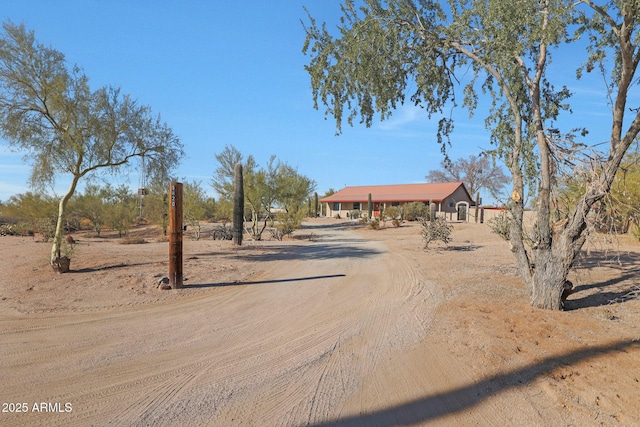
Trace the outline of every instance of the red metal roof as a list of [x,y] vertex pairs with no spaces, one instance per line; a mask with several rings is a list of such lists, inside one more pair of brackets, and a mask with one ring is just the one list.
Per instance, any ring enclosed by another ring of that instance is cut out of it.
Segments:
[[424,202],[430,201],[441,202],[456,191],[461,185],[468,195],[466,188],[462,182],[452,182],[450,183],[432,183],[410,184],[388,185],[366,186],[356,186],[346,187],[330,196],[320,199],[319,202],[368,202],[368,193],[371,193],[373,202],[413,202],[417,201]]

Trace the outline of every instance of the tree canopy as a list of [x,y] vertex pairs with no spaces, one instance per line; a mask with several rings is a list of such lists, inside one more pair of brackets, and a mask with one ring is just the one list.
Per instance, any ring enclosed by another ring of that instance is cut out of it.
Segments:
[[441,161],[440,165],[440,169],[430,170],[426,176],[426,180],[430,182],[436,182],[463,181],[471,196],[475,197],[477,193],[483,190],[487,190],[492,196],[497,197],[502,191],[505,185],[509,183],[510,179],[504,174],[502,168],[492,163],[490,159],[486,156],[476,156],[472,155],[467,158],[460,158],[453,162],[445,160]]
[[117,88],[108,86],[91,91],[88,78],[77,65],[69,68],[62,53],[36,41],[34,33],[25,29],[24,25],[15,25],[8,22],[3,24],[4,33],[0,39],[0,133],[14,149],[24,152],[32,167],[30,180],[33,187],[40,188],[55,181],[57,176],[64,175],[71,177],[70,187],[59,203],[59,213],[52,254],[52,266],[59,257],[63,218],[66,205],[73,194],[80,179],[99,173],[124,173],[132,160],[143,156],[152,174],[165,175],[182,157],[183,149],[179,139],[159,116],[153,116],[150,107],[140,104]]

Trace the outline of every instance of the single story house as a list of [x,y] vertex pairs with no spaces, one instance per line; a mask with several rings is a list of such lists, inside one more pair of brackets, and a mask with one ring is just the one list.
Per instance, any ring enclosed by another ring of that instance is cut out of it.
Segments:
[[457,220],[466,221],[470,206],[476,206],[465,186],[462,182],[451,182],[449,183],[430,183],[347,187],[327,197],[322,198],[318,201],[326,204],[326,215],[330,217],[340,216],[345,219],[350,211],[356,210],[365,212],[369,210],[368,201],[368,195],[371,194],[374,216],[378,216],[381,208],[385,209],[391,206],[401,206],[406,203],[421,202],[427,205],[435,202],[437,215],[442,216],[450,220]]

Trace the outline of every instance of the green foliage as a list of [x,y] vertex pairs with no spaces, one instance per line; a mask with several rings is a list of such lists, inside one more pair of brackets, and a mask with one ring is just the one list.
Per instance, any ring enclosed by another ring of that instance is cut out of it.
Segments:
[[389,206],[385,211],[385,215],[388,219],[392,219],[391,220],[400,218],[401,214],[400,208],[397,206]]
[[275,226],[281,236],[291,236],[295,230],[300,229],[302,225],[302,222],[305,216],[305,213],[303,209],[298,209],[300,210],[288,212],[286,211],[281,211],[276,213],[276,222]]
[[193,232],[194,238],[195,240],[199,240],[201,235],[201,228],[200,221],[204,219],[207,208],[207,197],[201,185],[201,181],[183,182],[183,218],[185,222]]
[[386,217],[391,220],[394,227],[399,227],[401,224],[401,217],[402,213],[399,207],[395,206],[391,206],[386,209],[385,212]]
[[[613,180],[610,192],[597,203],[591,211],[590,221],[597,232],[616,234],[626,233],[633,224],[640,224],[640,148],[637,144],[625,156]],[[552,219],[556,221],[567,217],[572,209],[574,209],[586,184],[588,177],[582,174],[566,176],[556,194],[555,203],[555,214]]]
[[376,218],[375,218],[371,220],[369,224],[369,228],[376,230],[380,229],[380,220]]
[[486,224],[491,228],[492,232],[496,234],[502,238],[507,241],[510,239],[510,235],[511,223],[512,219],[509,212],[505,211],[501,211],[497,216],[486,221]]
[[44,241],[49,241],[55,235],[55,229],[57,206],[57,201],[52,197],[47,195],[29,192],[12,196],[7,202],[3,209],[3,215],[11,218],[15,225],[12,229],[17,233],[22,234],[37,233],[41,235]]
[[143,204],[142,215],[148,223],[155,224],[162,230],[166,237],[169,223],[168,218],[168,212],[169,208],[168,203],[168,194],[170,181],[168,178],[164,179],[160,177],[155,177],[147,186],[147,194],[143,199]]
[[122,184],[115,188],[108,184],[105,188],[105,192],[107,199],[107,203],[106,222],[109,227],[118,231],[120,237],[125,236],[130,228],[135,222],[137,215],[136,207],[137,197],[126,185]]
[[421,234],[425,244],[424,248],[428,249],[430,243],[436,241],[440,241],[446,245],[451,241],[451,234],[453,227],[449,224],[448,224],[444,218],[437,218],[431,221],[422,220],[421,225],[422,229]]
[[359,210],[350,210],[348,214],[348,217],[351,219],[358,219],[362,216],[362,212]]
[[424,219],[429,220],[429,207],[421,202],[413,202],[403,205],[402,210],[402,219],[409,221],[419,221]]
[[302,174],[285,162],[277,161],[273,155],[265,167],[259,167],[250,155],[243,163],[244,156],[233,146],[226,146],[224,150],[216,156],[220,166],[216,169],[212,184],[223,200],[233,200],[233,166],[240,162],[243,167],[243,181],[245,209],[251,219],[248,232],[253,240],[261,240],[263,232],[274,217],[273,212],[274,208],[279,208],[289,212],[304,212],[307,200],[315,189],[315,182]]
[[107,188],[101,188],[95,184],[88,184],[82,194],[75,198],[73,207],[73,211],[78,215],[90,221],[95,232],[99,237],[103,227],[106,225],[108,212],[107,200],[109,196]]

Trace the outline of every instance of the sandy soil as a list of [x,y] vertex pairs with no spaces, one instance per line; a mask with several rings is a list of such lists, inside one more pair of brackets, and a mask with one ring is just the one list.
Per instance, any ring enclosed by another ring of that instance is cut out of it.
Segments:
[[455,224],[452,244],[423,251],[417,224],[371,231],[345,222],[319,220],[308,223],[292,240],[249,242],[236,249],[227,241],[184,239],[185,289],[163,291],[155,284],[167,271],[168,246],[144,229],[135,231],[145,244],[120,244],[115,236],[78,235],[70,274],[55,275],[47,264],[49,245],[21,237],[0,237],[0,263],[3,280],[0,284],[0,389],[2,426],[137,425],[289,426],[498,425],[557,426],[640,425],[640,307],[637,274],[640,269],[640,244],[624,237],[616,240],[594,239],[572,278],[578,289],[568,300],[565,313],[532,310],[507,245],[481,224]]

